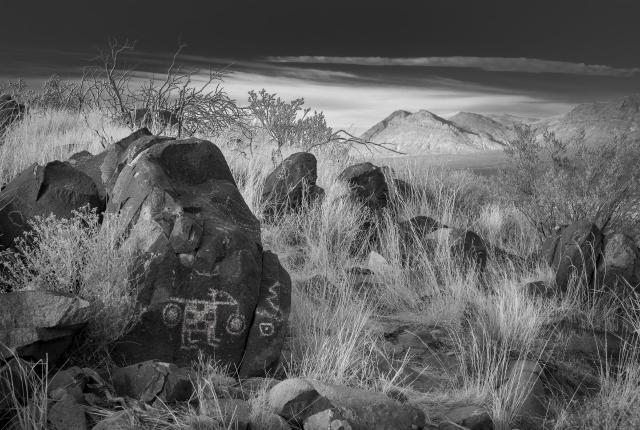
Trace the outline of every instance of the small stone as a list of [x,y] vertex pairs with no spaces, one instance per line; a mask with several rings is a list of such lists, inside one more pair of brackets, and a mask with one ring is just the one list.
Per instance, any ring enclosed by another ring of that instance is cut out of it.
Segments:
[[367,261],[367,268],[373,272],[377,274],[389,273],[392,269],[391,265],[387,261],[383,256],[374,251],[371,251],[368,256]]
[[150,404],[163,390],[167,376],[170,372],[170,366],[177,367],[174,365],[152,361],[146,361],[133,365],[114,369],[112,376],[113,386],[118,396],[127,396]]
[[343,416],[339,409],[328,409],[309,416],[304,423],[304,430],[352,430],[352,428],[348,421]]
[[452,423],[461,426],[470,430],[493,430],[494,428],[493,420],[486,410],[477,406],[464,406],[452,409],[445,414],[445,418]]
[[279,383],[270,390],[268,396],[268,402],[275,413],[281,416],[290,422],[303,423],[306,418],[316,413],[332,407],[331,403],[324,397],[319,394],[314,387],[308,381],[297,378],[292,379],[288,379]]

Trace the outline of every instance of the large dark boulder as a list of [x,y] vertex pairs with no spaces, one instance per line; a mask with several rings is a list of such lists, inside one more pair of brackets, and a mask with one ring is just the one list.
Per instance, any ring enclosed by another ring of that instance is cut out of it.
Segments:
[[37,164],[33,164],[22,172],[5,187],[0,194],[0,246],[5,247],[11,246],[15,238],[23,235],[29,228],[28,221],[37,216],[48,216],[52,214],[58,217],[65,218],[70,217],[73,211],[88,205],[100,212],[104,209],[97,186],[91,178],[67,162],[54,161],[42,166]]
[[389,199],[389,192],[384,173],[382,169],[368,162],[365,162],[348,167],[338,176],[338,180],[346,182],[349,186],[354,199],[370,209],[375,211],[386,207]]
[[140,256],[130,269],[138,284],[138,306],[141,312],[141,319],[128,334],[118,342],[112,355],[118,362],[126,365],[152,359],[183,365],[191,365],[201,353],[241,371],[245,375],[265,373],[277,364],[289,310],[291,281],[275,255],[262,251],[259,223],[242,198],[221,151],[210,142],[197,139],[156,142],[124,166],[114,186],[108,205],[108,212],[118,212],[131,230],[124,244]]
[[21,291],[0,294],[0,359],[6,359],[13,355],[32,360],[43,360],[48,358],[50,366],[60,359],[71,345],[75,334],[89,321],[90,313],[89,303],[74,296],[43,291]]
[[603,243],[603,234],[596,225],[588,221],[579,221],[568,226],[557,230],[543,245],[542,255],[550,266],[554,269],[556,286],[560,292],[566,292],[571,277],[578,277],[586,286],[592,286],[595,268],[601,256]]
[[265,219],[272,219],[289,211],[302,207],[307,203],[324,194],[324,190],[316,185],[317,175],[317,160],[313,154],[305,152],[300,152],[291,155],[281,162],[274,171],[269,174],[265,180],[262,196],[262,202],[264,206],[264,213]]
[[14,122],[20,120],[24,116],[25,110],[25,106],[19,103],[8,94],[0,94],[0,134],[9,126]]

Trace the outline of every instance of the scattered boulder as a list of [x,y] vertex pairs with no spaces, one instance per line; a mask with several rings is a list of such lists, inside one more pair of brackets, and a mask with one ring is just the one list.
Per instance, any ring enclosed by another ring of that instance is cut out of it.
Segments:
[[[621,298],[625,298],[628,294],[635,290],[640,283],[640,251],[632,238],[624,234],[618,233],[607,235],[604,239],[604,253],[597,270],[597,280],[600,285],[605,287],[607,291],[611,291]],[[627,291],[630,287],[631,291]]]
[[382,169],[368,162],[349,166],[338,176],[337,180],[346,182],[349,186],[351,190],[351,194],[354,200],[374,211],[382,209],[387,206],[389,196],[389,192],[384,173]]
[[125,396],[151,404],[157,397],[165,402],[185,401],[189,399],[193,393],[193,381],[196,377],[189,369],[179,368],[173,364],[154,361],[148,361],[121,368],[115,368],[112,373],[112,382],[115,392],[119,396]]
[[4,359],[14,355],[31,360],[43,360],[48,358],[50,366],[58,361],[70,346],[74,336],[88,321],[91,312],[88,301],[69,295],[42,291],[21,291],[0,294],[0,345],[4,345],[0,350],[0,358]]
[[259,223],[240,195],[225,159],[220,150],[210,142],[194,138],[183,140],[160,141],[147,148],[124,166],[114,186],[107,210],[120,213],[123,222],[131,228],[124,245],[141,257],[131,265],[132,278],[138,281],[138,305],[141,311],[140,320],[127,335],[118,341],[113,354],[115,361],[125,365],[153,359],[187,367],[202,354],[241,371],[244,376],[258,375],[273,368],[278,362],[285,324],[288,319],[291,287],[290,280],[274,254],[262,251]]
[[450,247],[451,252],[453,256],[460,259],[464,262],[473,265],[481,274],[486,267],[488,254],[486,243],[479,235],[472,231],[453,228],[441,228],[427,235],[426,238],[441,244],[445,244]]
[[309,381],[298,378],[293,378],[282,381],[273,387],[268,394],[268,402],[273,411],[285,419],[289,422],[300,425],[309,417],[332,407],[328,399],[319,394],[314,387]]
[[20,120],[24,116],[25,110],[25,105],[19,103],[8,94],[0,94],[0,134],[8,127],[13,123]]
[[316,185],[317,175],[317,160],[313,154],[306,152],[299,152],[291,155],[280,163],[275,170],[266,177],[262,194],[262,201],[265,219],[271,220],[289,211],[295,210],[301,207],[324,194],[324,190]]
[[575,276],[579,278],[587,285],[592,286],[594,272],[602,251],[603,239],[603,234],[596,225],[588,221],[579,221],[559,230],[547,239],[543,245],[542,255],[555,271],[556,286],[560,292],[566,292],[570,279]]
[[17,177],[7,184],[0,194],[0,244],[3,248],[10,247],[15,239],[30,229],[28,222],[36,216],[48,216],[52,214],[58,217],[67,218],[71,216],[73,211],[86,206],[101,212],[104,208],[97,186],[92,179],[80,170],[65,162],[54,161],[42,166],[35,163],[20,173]]
[[342,415],[348,422],[353,430],[410,430],[423,428],[426,423],[425,413],[412,405],[400,403],[391,399],[382,393],[375,392],[338,385],[325,384],[314,380],[307,380],[320,395],[327,399],[334,407],[339,409]]

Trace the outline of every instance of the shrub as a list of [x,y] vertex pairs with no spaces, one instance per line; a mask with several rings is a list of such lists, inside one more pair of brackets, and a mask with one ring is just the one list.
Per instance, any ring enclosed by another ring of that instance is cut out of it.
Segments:
[[34,218],[30,223],[32,230],[16,242],[15,251],[5,251],[2,264],[2,283],[7,290],[42,290],[74,294],[90,302],[94,309],[86,330],[85,344],[105,345],[121,336],[133,321],[136,295],[129,278],[127,269],[133,259],[131,253],[120,245],[124,227],[117,216],[104,216],[101,225],[99,217],[94,211],[84,209],[76,212],[68,219],[51,216]]
[[542,235],[547,236],[556,225],[570,223],[583,219],[589,219],[597,223],[601,228],[610,225],[627,228],[634,224],[640,196],[640,140],[618,136],[595,147],[584,144],[584,135],[580,134],[571,142],[562,142],[551,132],[544,132],[541,137],[530,126],[517,129],[518,136],[506,151],[511,165],[504,173],[505,194],[532,223]]

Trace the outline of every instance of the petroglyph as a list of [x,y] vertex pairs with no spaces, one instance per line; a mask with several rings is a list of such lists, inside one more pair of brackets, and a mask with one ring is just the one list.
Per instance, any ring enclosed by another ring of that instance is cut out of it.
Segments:
[[275,335],[275,326],[274,322],[279,322],[282,320],[282,313],[280,309],[279,296],[282,285],[277,280],[273,285],[269,287],[269,294],[265,300],[269,307],[255,311],[257,315],[265,319],[269,319],[273,321],[260,322],[258,326],[260,335],[265,337]]
[[172,328],[181,324],[181,349],[197,349],[202,346],[208,346],[216,348],[220,342],[224,331],[233,336],[238,336],[246,329],[245,317],[239,313],[239,303],[230,295],[223,291],[212,289],[208,292],[211,300],[188,299],[172,296],[162,310],[162,318],[165,325]]

